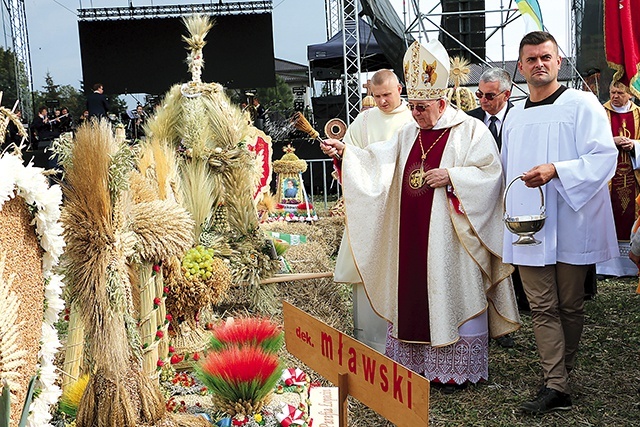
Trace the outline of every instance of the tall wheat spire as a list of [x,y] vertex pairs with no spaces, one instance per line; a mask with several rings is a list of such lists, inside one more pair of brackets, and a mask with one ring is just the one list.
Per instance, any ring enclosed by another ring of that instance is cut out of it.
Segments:
[[189,32],[189,36],[182,36],[183,40],[187,43],[189,52],[187,59],[187,63],[192,76],[192,82],[201,83],[201,76],[204,66],[203,49],[206,44],[205,38],[212,27],[213,23],[208,16],[202,15],[195,15],[184,18],[184,22],[186,27]]

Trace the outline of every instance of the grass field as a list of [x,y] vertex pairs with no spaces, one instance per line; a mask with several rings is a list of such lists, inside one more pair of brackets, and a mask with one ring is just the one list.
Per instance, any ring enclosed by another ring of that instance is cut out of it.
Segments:
[[[490,348],[490,377],[488,382],[451,395],[445,395],[434,389],[431,394],[430,411],[430,426],[640,426],[640,295],[635,294],[638,280],[634,278],[599,280],[597,297],[586,303],[586,321],[577,364],[571,378],[573,407],[572,411],[552,413],[542,416],[528,416],[517,410],[520,403],[531,398],[541,384],[541,376],[531,324],[530,315],[523,315],[523,328],[513,335],[516,344],[513,349],[505,349],[492,342]],[[351,410],[352,414],[349,426],[384,426],[391,425],[358,403],[354,401]]]

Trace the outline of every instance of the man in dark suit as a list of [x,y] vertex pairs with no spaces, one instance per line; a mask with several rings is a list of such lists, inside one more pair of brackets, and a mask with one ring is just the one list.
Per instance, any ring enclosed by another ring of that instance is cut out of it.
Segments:
[[481,75],[479,83],[479,88],[475,95],[479,98],[480,107],[466,113],[484,122],[494,136],[499,150],[501,147],[501,132],[505,117],[508,111],[514,105],[508,100],[511,94],[512,82],[509,74],[504,70],[500,68],[490,68]]
[[89,118],[94,117],[100,118],[103,117],[107,117],[107,113],[109,109],[109,105],[106,97],[103,92],[103,86],[100,82],[93,85],[93,92],[87,96],[87,109],[89,113]]
[[48,107],[42,106],[37,110],[38,114],[34,118],[32,122],[30,131],[32,140],[31,145],[33,153],[30,158],[24,158],[28,162],[32,158],[35,166],[49,169],[53,169],[57,167],[57,159],[50,159],[50,152],[48,151],[53,141],[57,136],[52,127],[48,117]]
[[260,103],[259,99],[256,97],[254,97],[252,102],[256,113],[254,122],[254,126],[260,130],[264,130],[264,127],[266,115],[266,111],[264,107]]

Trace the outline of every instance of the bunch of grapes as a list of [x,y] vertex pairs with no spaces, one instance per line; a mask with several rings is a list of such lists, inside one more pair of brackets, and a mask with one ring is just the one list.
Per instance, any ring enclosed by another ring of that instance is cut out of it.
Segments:
[[201,245],[199,245],[190,249],[186,252],[182,262],[182,270],[185,277],[190,280],[200,280],[205,281],[212,277],[214,266],[214,250],[211,248],[206,248]]

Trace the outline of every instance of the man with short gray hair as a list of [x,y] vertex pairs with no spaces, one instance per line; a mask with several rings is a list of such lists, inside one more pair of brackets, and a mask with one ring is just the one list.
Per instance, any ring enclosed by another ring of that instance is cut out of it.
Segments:
[[480,107],[470,111],[467,114],[480,120],[488,127],[495,139],[499,150],[501,147],[501,132],[505,117],[508,111],[513,105],[509,100],[511,93],[512,82],[508,72],[500,68],[491,68],[482,73],[480,78],[479,85],[476,95],[479,99]]

